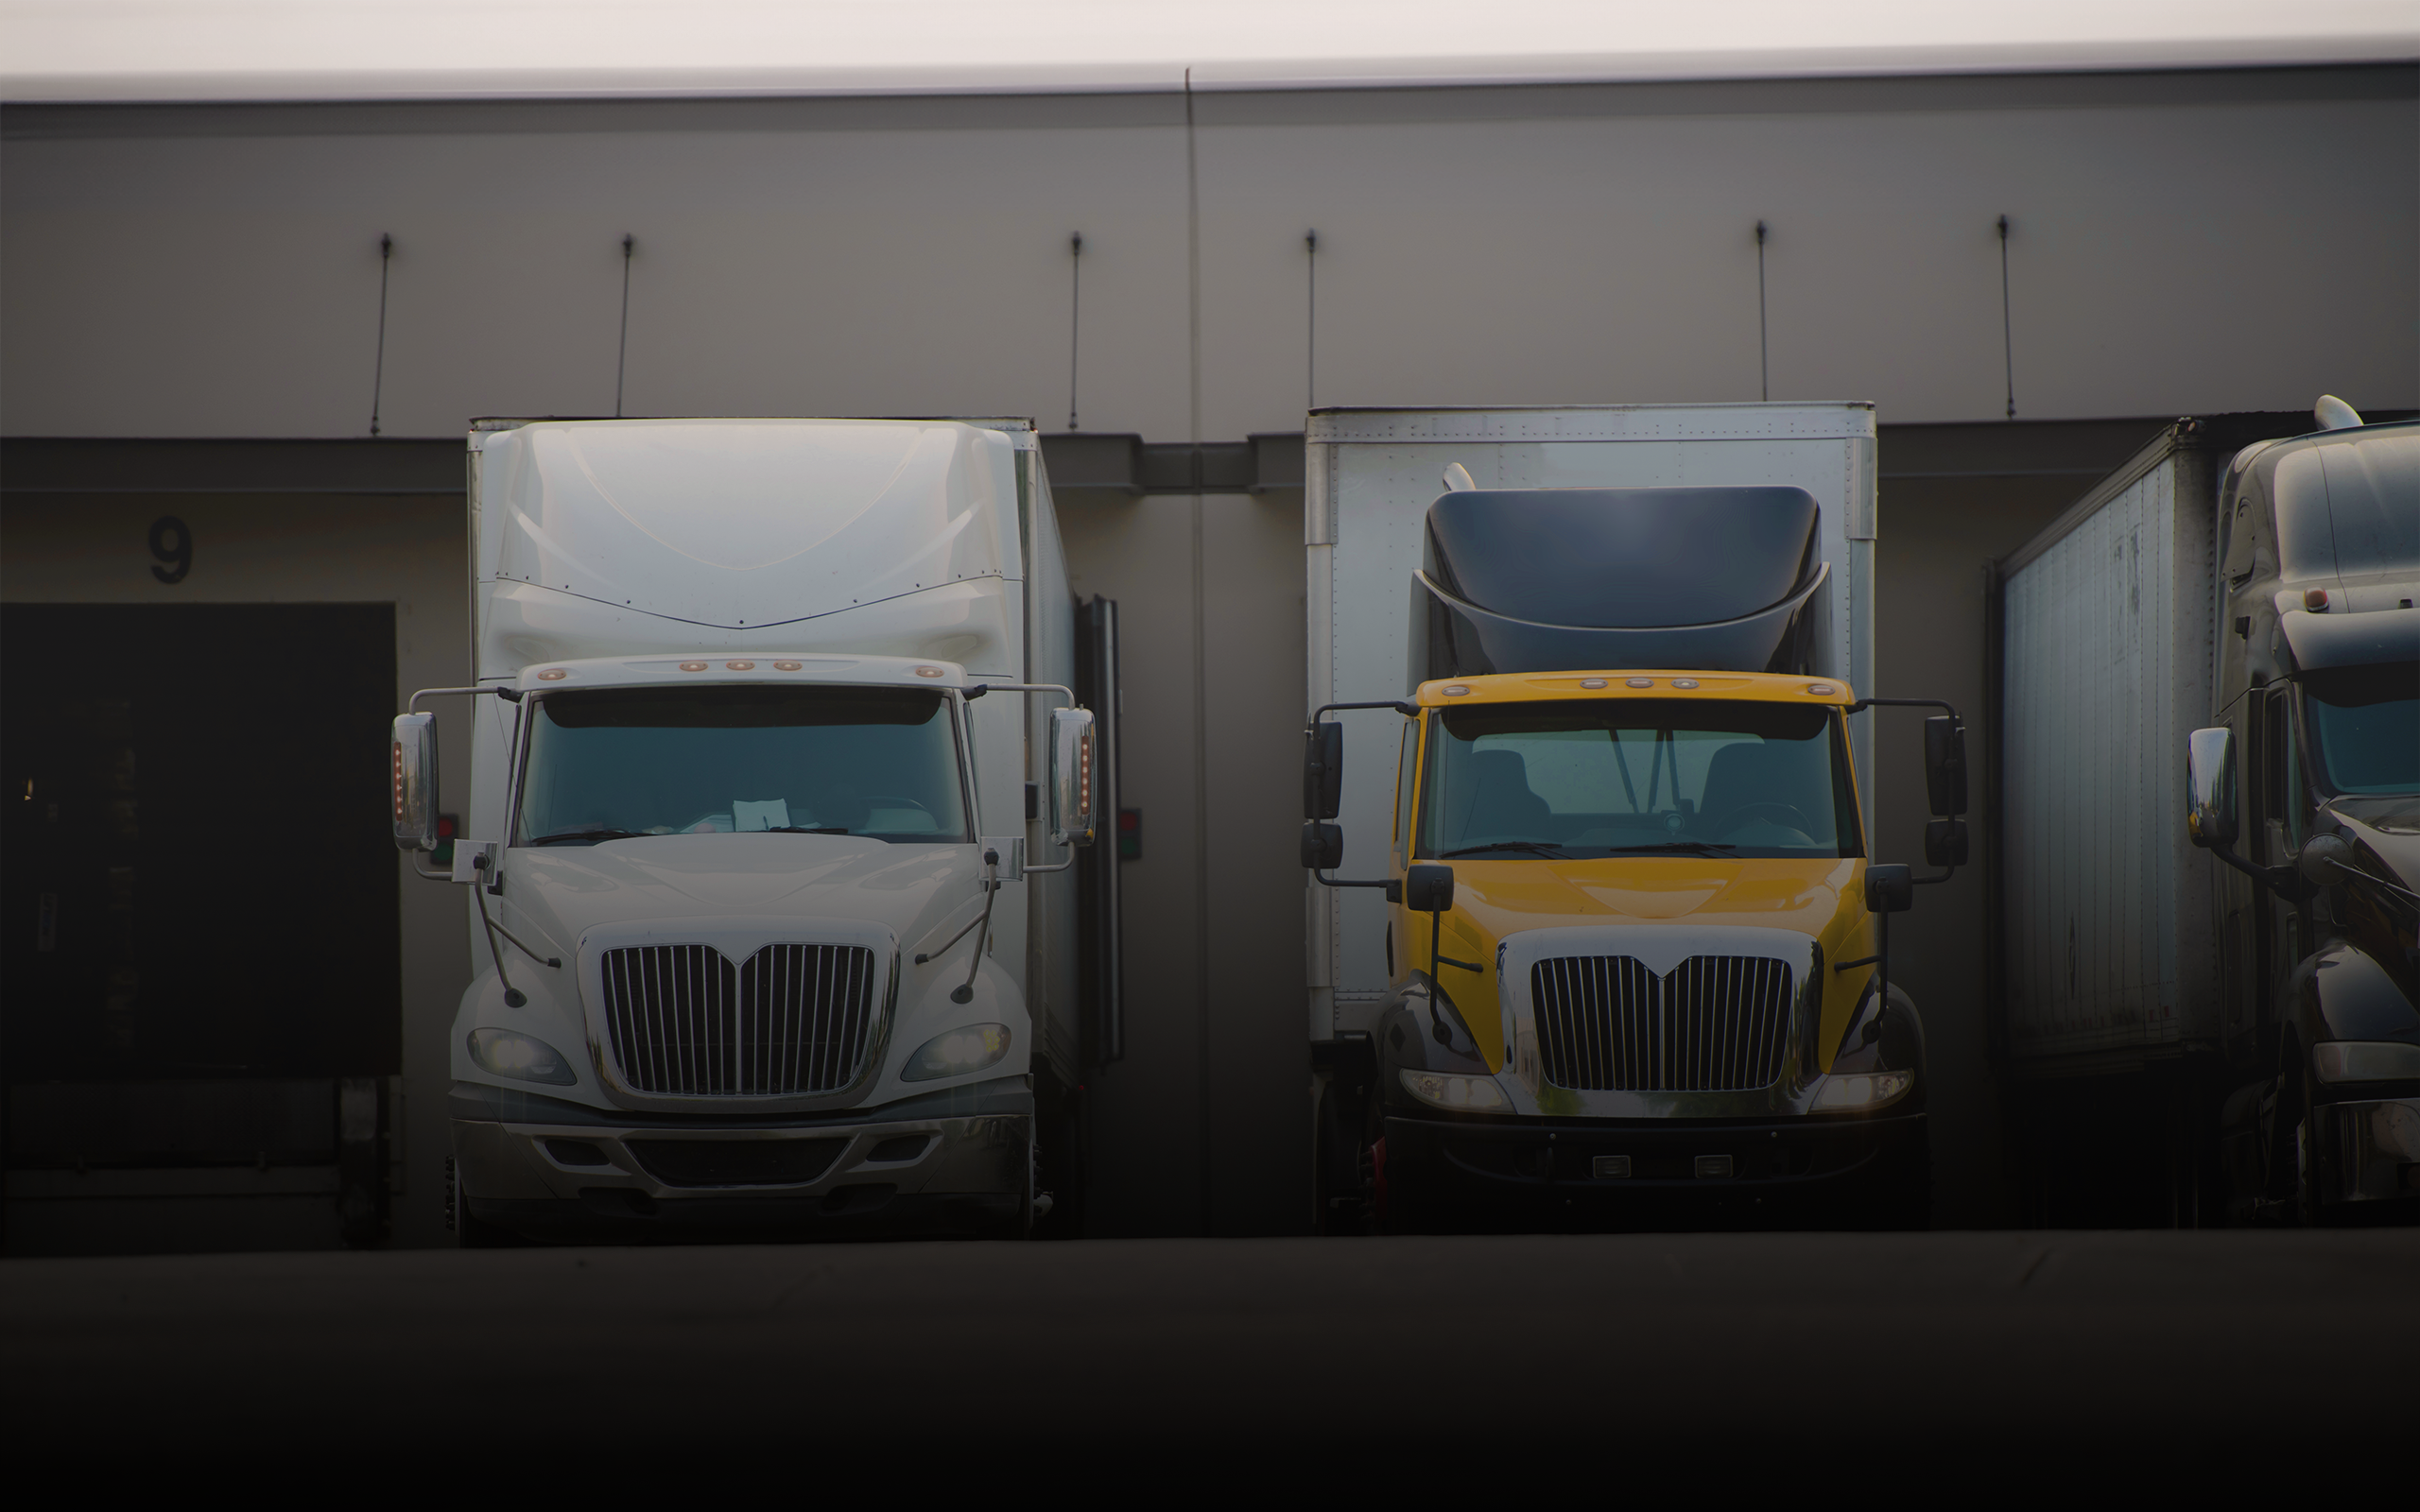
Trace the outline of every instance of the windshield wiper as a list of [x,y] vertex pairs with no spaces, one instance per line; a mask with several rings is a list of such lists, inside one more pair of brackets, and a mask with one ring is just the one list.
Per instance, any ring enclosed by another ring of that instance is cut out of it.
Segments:
[[643,833],[614,829],[601,829],[562,832],[536,838],[525,843],[534,846],[577,842],[593,842],[622,838],[646,837]]
[[1492,850],[1523,850],[1556,859],[1572,859],[1568,852],[1559,847],[1541,842],[1517,840],[1471,846],[1441,853],[1439,860],[1465,856]]
[[1691,840],[1674,840],[1651,844],[1604,848],[1610,852],[1668,851],[1683,851],[1716,856],[1727,856],[1737,849],[1737,846]]
[[775,833],[826,834],[847,834],[851,833],[845,826],[821,827],[769,826],[760,832],[742,832],[747,833]]

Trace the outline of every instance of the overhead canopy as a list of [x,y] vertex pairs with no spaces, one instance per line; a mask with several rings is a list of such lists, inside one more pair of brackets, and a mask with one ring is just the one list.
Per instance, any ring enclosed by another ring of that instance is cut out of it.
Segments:
[[1620,0],[1033,0],[1011,7],[981,0],[0,0],[9,46],[0,63],[0,95],[11,100],[270,100],[749,94],[1002,93],[1270,88],[2065,71],[2395,61],[2411,57],[2413,26],[2407,0],[2045,0],[2019,7],[1945,6],[1915,0],[1854,0],[1844,7],[1763,0],[1695,8]]

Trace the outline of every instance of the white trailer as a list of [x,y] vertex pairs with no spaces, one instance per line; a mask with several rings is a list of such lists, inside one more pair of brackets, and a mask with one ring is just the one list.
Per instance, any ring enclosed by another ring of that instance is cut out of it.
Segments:
[[[1035,435],[1024,421],[481,421],[468,451],[475,673],[468,696],[475,756],[451,879],[464,884],[477,972],[454,1024],[450,1214],[464,1241],[738,1231],[1025,1231],[1039,1210],[1036,1139],[1076,1084],[1080,1029],[1078,853],[1115,779],[1096,766],[1091,715],[1072,706],[1080,613],[1071,595]],[[394,748],[397,844],[434,850],[440,795],[426,693],[398,723]]]
[[[1406,587],[1423,561],[1423,517],[1443,491],[1445,469],[1460,464],[1478,489],[1634,488],[1779,485],[1806,489],[1821,509],[1816,548],[1828,572],[1815,671],[1843,679],[1861,696],[1872,695],[1877,452],[1873,406],[1865,403],[1585,406],[1530,409],[1330,409],[1312,412],[1306,423],[1307,706],[1404,697],[1411,643]],[[1343,891],[1308,885],[1307,1032],[1314,1045],[1369,1029],[1389,988],[1385,902],[1373,890]],[[1379,711],[1339,714],[1365,731],[1348,744],[1340,820],[1347,842],[1346,869],[1374,870],[1392,826],[1397,717]],[[1850,719],[1861,809],[1872,813],[1871,713]]]
[[2129,1071],[2219,1036],[2212,919],[2212,869],[2175,817],[2185,810],[2182,749],[2186,733],[2209,722],[2216,650],[2212,546],[2218,481],[2235,446],[2197,421],[2180,421],[2165,430],[1997,568],[1999,649],[1997,846],[2000,933],[1994,980],[2004,1056],[2032,1074]]

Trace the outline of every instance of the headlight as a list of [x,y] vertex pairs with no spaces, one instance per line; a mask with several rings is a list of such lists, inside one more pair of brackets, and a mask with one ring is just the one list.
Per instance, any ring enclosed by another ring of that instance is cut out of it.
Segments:
[[1914,1073],[1906,1071],[1889,1071],[1868,1074],[1834,1074],[1827,1076],[1812,1106],[1817,1109],[1855,1109],[1877,1108],[1898,1100],[1912,1088]]
[[955,1029],[927,1041],[911,1056],[901,1074],[902,1080],[921,1080],[966,1074],[994,1065],[1006,1056],[1011,1042],[1011,1031],[1005,1024],[984,1023]]
[[2331,1041],[2314,1045],[2311,1054],[2314,1074],[2323,1083],[2420,1079],[2420,1044],[2397,1042]]
[[1494,1077],[1449,1074],[1405,1069],[1399,1073],[1404,1086],[1418,1101],[1442,1108],[1457,1111],[1483,1111],[1508,1108],[1509,1100]]
[[492,1028],[474,1029],[468,1037],[468,1048],[474,1062],[493,1074],[544,1084],[570,1085],[577,1080],[569,1064],[555,1049],[537,1039],[515,1032]]

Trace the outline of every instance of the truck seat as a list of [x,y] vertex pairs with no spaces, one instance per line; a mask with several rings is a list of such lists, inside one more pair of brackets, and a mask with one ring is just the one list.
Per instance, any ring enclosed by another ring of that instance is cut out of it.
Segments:
[[1461,773],[1466,788],[1454,807],[1463,816],[1457,843],[1465,844],[1498,838],[1554,839],[1558,837],[1550,807],[1530,788],[1525,759],[1517,750],[1477,750]]
[[1698,813],[1714,822],[1751,803],[1780,803],[1794,808],[1821,832],[1831,820],[1831,805],[1822,782],[1823,768],[1804,757],[1792,747],[1745,741],[1721,747],[1710,760]]

